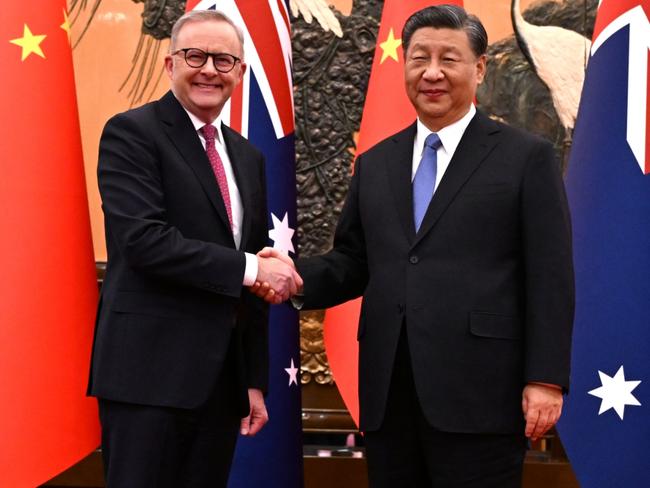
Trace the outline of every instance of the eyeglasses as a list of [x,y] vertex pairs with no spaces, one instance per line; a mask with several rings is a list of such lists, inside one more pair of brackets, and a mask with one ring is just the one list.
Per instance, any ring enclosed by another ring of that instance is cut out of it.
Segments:
[[228,73],[234,68],[237,62],[241,62],[241,59],[233,55],[226,53],[209,53],[197,48],[183,48],[172,53],[172,55],[183,53],[186,64],[193,68],[200,68],[205,65],[209,57],[211,57],[216,70],[222,73]]

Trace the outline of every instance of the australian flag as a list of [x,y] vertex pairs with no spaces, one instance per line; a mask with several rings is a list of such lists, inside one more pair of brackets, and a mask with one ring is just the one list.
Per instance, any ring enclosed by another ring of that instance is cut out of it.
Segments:
[[650,444],[650,144],[648,64],[650,41],[650,0],[602,0],[598,11],[590,57],[576,127],[567,177],[567,187],[573,220],[577,299],[573,346],[571,389],[559,427],[562,440],[582,488],[611,487],[650,487],[650,465],[648,451]]
[[[188,0],[186,9],[215,9],[224,13],[244,30],[244,57],[248,68],[241,83],[222,112],[224,122],[250,140],[265,155],[269,217],[269,245],[288,253],[295,253],[296,200],[294,129],[291,65],[290,25],[286,4],[280,0]],[[270,420],[260,433],[253,438],[239,437],[228,488],[248,488],[257,486],[271,488],[299,488],[303,487],[301,417],[299,333],[297,312],[287,305],[271,306],[269,327],[270,357],[269,393],[266,402]]]

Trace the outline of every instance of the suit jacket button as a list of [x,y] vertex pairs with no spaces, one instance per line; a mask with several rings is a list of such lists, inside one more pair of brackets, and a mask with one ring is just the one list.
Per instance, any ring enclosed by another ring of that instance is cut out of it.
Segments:
[[412,264],[417,264],[419,261],[418,257],[415,255],[413,255],[409,257],[409,262]]

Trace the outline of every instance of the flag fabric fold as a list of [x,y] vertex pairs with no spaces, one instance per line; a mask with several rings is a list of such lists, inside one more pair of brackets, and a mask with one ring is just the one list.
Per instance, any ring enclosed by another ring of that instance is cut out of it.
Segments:
[[[290,28],[287,8],[283,1],[273,0],[252,1],[248,0],[188,1],[186,9],[215,9],[224,13],[244,30],[244,58],[248,67],[243,79],[222,112],[224,122],[247,138],[264,153],[266,163],[267,193],[269,231],[269,245],[295,256],[296,200],[294,128],[292,89]],[[229,481],[229,488],[247,488],[253,486],[262,486],[270,488],[299,488],[303,486],[299,332],[297,312],[287,304],[271,306],[269,328],[270,367],[269,392],[266,399],[270,422],[253,438],[239,437]]]
[[0,134],[0,357],[0,485],[14,488],[33,487],[45,482],[79,460],[99,445],[99,427],[95,400],[85,397],[97,296],[97,291],[69,35],[70,29],[64,0],[24,0],[3,5],[3,21],[0,27],[0,58],[3,64],[0,92],[2,128]]
[[576,281],[576,311],[573,344],[571,387],[559,426],[561,438],[582,488],[621,486],[633,488],[650,486],[650,466],[647,462],[647,448],[650,435],[650,362],[648,358],[650,343],[650,168],[648,162],[648,67],[650,40],[650,0],[603,0],[598,10],[593,42],[573,142],[566,182],[573,222]]

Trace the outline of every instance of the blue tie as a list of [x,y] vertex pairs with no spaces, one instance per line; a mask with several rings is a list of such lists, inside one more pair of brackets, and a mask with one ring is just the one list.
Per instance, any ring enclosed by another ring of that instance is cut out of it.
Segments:
[[413,182],[413,197],[414,219],[416,234],[419,229],[434,192],[437,169],[437,150],[441,145],[440,139],[436,133],[432,133],[426,137],[422,158],[415,175]]

